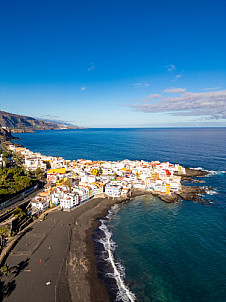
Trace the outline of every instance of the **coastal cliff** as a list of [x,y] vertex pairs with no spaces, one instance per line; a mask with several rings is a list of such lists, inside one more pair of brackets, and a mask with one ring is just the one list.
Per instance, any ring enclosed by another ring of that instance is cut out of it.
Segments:
[[46,130],[67,129],[81,129],[82,127],[66,124],[41,120],[26,116],[19,115],[17,114],[13,114],[8,112],[0,111],[0,127],[3,127],[10,131],[14,133],[33,132],[36,130]]
[[13,136],[9,131],[3,128],[0,128],[0,143],[9,141],[14,140],[19,138]]

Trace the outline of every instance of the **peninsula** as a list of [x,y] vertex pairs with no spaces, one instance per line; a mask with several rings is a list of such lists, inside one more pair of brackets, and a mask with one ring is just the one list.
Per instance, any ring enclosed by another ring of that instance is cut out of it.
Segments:
[[8,149],[23,157],[23,167],[29,171],[34,171],[40,169],[47,174],[46,181],[44,196],[37,196],[32,203],[33,208],[44,210],[50,205],[60,206],[63,209],[69,211],[76,206],[91,198],[96,197],[129,198],[135,190],[144,193],[149,193],[159,196],[164,202],[177,202],[183,193],[183,199],[200,200],[200,194],[205,193],[205,189],[195,186],[189,187],[182,186],[181,181],[183,178],[187,180],[197,176],[205,176],[209,172],[185,168],[178,164],[172,164],[168,162],[161,163],[158,161],[133,161],[127,160],[110,162],[108,161],[95,161],[80,159],[71,161],[58,157],[48,156],[33,152],[23,147],[13,145],[8,145]]
[[14,301],[19,294],[23,302],[30,301],[39,301],[41,295],[45,300],[70,302],[79,301],[91,302],[110,301],[115,298],[106,288],[103,280],[98,277],[98,271],[94,252],[95,248],[92,238],[92,234],[98,227],[100,217],[105,217],[109,209],[117,203],[127,202],[133,197],[145,194],[156,195],[166,202],[177,202],[180,198],[201,201],[201,194],[206,193],[205,188],[196,186],[183,186],[181,182],[197,176],[205,176],[209,172],[185,168],[178,164],[172,164],[168,162],[161,163],[157,161],[133,161],[127,160],[110,162],[106,161],[76,160],[72,161],[57,157],[48,156],[33,152],[21,146],[9,144],[8,149],[22,159],[22,165],[25,170],[30,171],[42,170],[46,175],[46,182],[43,190],[31,200],[28,214],[33,217],[33,222],[25,228],[22,232],[15,236],[16,243],[12,244],[13,238],[8,237],[12,245],[2,259],[11,267],[10,277],[3,277],[3,301]]

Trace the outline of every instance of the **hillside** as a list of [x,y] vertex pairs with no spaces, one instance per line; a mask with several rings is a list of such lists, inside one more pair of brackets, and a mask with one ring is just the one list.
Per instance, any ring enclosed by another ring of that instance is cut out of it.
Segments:
[[0,143],[3,142],[10,141],[16,139],[18,138],[12,136],[10,132],[5,129],[1,128],[0,129]]
[[81,127],[70,125],[66,125],[54,122],[48,122],[30,117],[14,114],[2,111],[0,111],[0,127],[5,127],[12,132],[32,132],[35,130],[44,130],[67,129],[78,129]]

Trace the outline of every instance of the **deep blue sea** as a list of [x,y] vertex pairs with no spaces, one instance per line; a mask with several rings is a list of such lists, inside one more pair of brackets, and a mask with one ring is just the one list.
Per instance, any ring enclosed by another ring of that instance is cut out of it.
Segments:
[[101,273],[109,287],[109,278],[115,278],[120,289],[114,296],[117,301],[131,301],[136,300],[144,302],[226,302],[226,238],[225,234],[226,220],[226,168],[226,128],[177,128],[175,129],[99,129],[40,131],[34,133],[18,134],[20,138],[18,142],[33,151],[47,155],[60,156],[66,159],[117,160],[127,159],[168,161],[172,163],[178,163],[187,167],[201,167],[213,172],[209,177],[203,178],[206,182],[200,185],[211,186],[216,194],[204,196],[211,199],[208,205],[182,200],[176,204],[167,204],[155,197],[147,196],[142,196],[111,210],[107,220],[101,220],[101,229],[97,235],[96,244],[104,244],[111,254],[102,251],[102,258],[108,258],[113,257],[115,268],[109,270],[110,274],[106,274],[106,269],[110,264],[106,265],[105,274]]

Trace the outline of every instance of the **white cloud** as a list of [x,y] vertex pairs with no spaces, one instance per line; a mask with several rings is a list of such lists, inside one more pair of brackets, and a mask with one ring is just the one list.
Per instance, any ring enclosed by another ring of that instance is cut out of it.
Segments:
[[[152,113],[161,112],[168,113],[172,115],[180,116],[207,116],[213,119],[226,119],[226,90],[220,90],[218,91],[212,91],[196,93],[190,92],[184,92],[181,96],[177,97],[158,97],[157,96],[158,100],[154,100],[153,95],[148,96],[146,100],[142,101],[141,100],[141,104],[135,105],[129,105],[129,107],[133,108],[137,111],[148,113]],[[150,105],[146,103],[151,102]]]
[[176,70],[176,66],[172,64],[168,66],[167,65],[167,69],[170,73],[171,72]]
[[176,88],[172,87],[168,89],[163,90],[165,91],[163,92],[170,93],[185,93],[186,92],[186,88]]
[[184,75],[183,74],[179,74],[175,76],[176,79],[180,78]]
[[143,82],[138,82],[140,83],[135,83],[132,85],[136,87],[135,88],[149,87],[151,85],[149,83]]
[[145,100],[141,100],[141,103],[147,103],[155,99],[158,99],[162,97],[160,94],[151,94],[150,96],[149,94]]
[[212,87],[214,88],[209,88],[201,89],[204,91],[210,91],[220,89],[222,87]]
[[152,94],[147,97],[148,101],[150,101],[156,98],[160,98],[163,97],[159,94]]
[[97,66],[95,66],[94,62],[91,62],[90,66],[88,67],[88,71],[94,70],[93,69]]
[[88,88],[84,86],[83,86],[79,89],[82,91],[84,91]]

